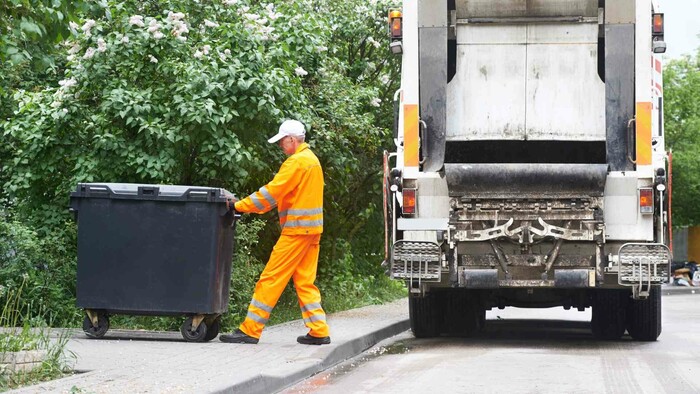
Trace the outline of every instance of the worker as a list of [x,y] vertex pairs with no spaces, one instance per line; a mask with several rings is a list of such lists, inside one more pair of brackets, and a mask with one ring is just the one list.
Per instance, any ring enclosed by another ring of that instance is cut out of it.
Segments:
[[305,141],[305,127],[300,121],[286,120],[280,126],[277,134],[268,140],[269,143],[277,143],[288,157],[272,181],[241,201],[229,201],[229,208],[241,213],[264,213],[277,206],[282,232],[257,283],[244,322],[232,333],[219,336],[222,342],[257,344],[271,313],[289,280],[293,279],[304,323],[309,329],[308,333],[297,338],[298,343],[312,345],[330,344],[329,329],[321,302],[320,290],[313,284],[316,278],[320,239],[323,228],[323,191],[324,183],[322,169],[318,159]]

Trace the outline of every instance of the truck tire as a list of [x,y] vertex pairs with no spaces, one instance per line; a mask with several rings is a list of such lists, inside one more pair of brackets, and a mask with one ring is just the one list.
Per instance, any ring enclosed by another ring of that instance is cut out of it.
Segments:
[[485,310],[479,301],[478,294],[473,291],[453,291],[444,294],[444,300],[445,310],[444,317],[445,321],[444,332],[448,335],[462,337],[470,337],[477,333],[483,326],[481,316],[485,317]]
[[625,290],[598,290],[594,295],[592,310],[591,328],[593,335],[596,339],[609,340],[616,340],[621,338],[625,332],[626,326],[626,315],[627,301],[629,298],[629,291]]
[[436,301],[436,294],[427,294],[423,297],[417,297],[409,295],[409,315],[411,330],[416,338],[428,338],[437,336],[439,334],[437,317],[440,315],[436,309],[440,304]]
[[662,331],[661,316],[661,290],[657,285],[651,288],[649,297],[645,300],[630,300],[627,310],[627,329],[630,335],[634,340],[641,341],[656,341]]

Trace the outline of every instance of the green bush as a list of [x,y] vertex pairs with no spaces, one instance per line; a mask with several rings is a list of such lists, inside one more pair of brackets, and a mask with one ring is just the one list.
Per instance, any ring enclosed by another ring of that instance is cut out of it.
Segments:
[[8,295],[15,294],[23,287],[22,295],[16,307],[20,316],[31,318],[34,325],[44,326],[49,324],[61,326],[75,326],[79,322],[80,314],[75,307],[76,232],[74,224],[69,222],[61,228],[48,233],[42,237],[33,229],[16,221],[0,221],[0,302],[6,302]]
[[[116,182],[182,184],[223,187],[243,197],[271,179],[284,158],[277,147],[266,142],[281,120],[294,116],[307,124],[309,141],[325,169],[324,233],[322,240],[318,282],[329,310],[347,305],[335,292],[358,294],[357,305],[396,296],[379,266],[383,246],[381,196],[381,152],[390,142],[391,98],[398,85],[398,63],[388,50],[386,16],[390,1],[284,1],[220,0],[197,2],[181,0],[151,1],[105,1],[102,15],[78,10],[79,23],[69,26],[55,55],[55,69],[50,78],[33,73],[32,85],[19,84],[18,72],[2,79],[11,85],[11,116],[0,119],[4,145],[0,149],[0,204],[14,215],[2,225],[20,245],[24,257],[5,268],[8,281],[35,266],[29,278],[38,285],[26,299],[52,308],[39,318],[62,324],[77,324],[82,317],[75,307],[75,227],[67,210],[69,194],[78,182]],[[256,280],[280,232],[275,212],[243,220],[234,269],[230,314],[223,320],[226,328],[243,318]],[[114,325],[174,329],[180,324],[176,319],[118,317]],[[285,292],[273,319],[298,318],[298,308],[293,292]],[[17,260],[14,254],[3,258]]]

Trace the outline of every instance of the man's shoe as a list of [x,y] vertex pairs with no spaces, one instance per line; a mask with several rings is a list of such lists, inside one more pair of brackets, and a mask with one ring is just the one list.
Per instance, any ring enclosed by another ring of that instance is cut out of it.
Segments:
[[253,344],[257,344],[259,341],[259,339],[250,336],[246,334],[239,329],[236,329],[233,333],[229,334],[224,334],[219,336],[220,341],[228,343],[236,343]]
[[329,336],[323,337],[314,337],[308,334],[305,334],[307,335],[297,337],[297,342],[301,344],[312,345],[320,345],[329,344],[332,342],[331,341]]

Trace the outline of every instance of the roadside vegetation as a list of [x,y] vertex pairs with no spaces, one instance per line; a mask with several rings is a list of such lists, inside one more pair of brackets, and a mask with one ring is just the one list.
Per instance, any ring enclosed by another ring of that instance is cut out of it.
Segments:
[[[71,368],[74,357],[72,353],[64,351],[69,337],[67,330],[52,336],[50,330],[43,321],[36,321],[32,316],[30,311],[23,310],[23,293],[27,283],[28,275],[23,275],[21,284],[14,290],[9,290],[5,287],[0,287],[0,292],[5,300],[0,313],[0,367],[0,391],[11,389],[61,377],[72,372]],[[21,367],[28,361],[33,361],[31,368]]]
[[[405,289],[384,276],[381,177],[381,151],[391,144],[392,96],[398,86],[399,61],[388,50],[386,17],[391,1],[330,0],[256,1],[247,0],[77,1],[14,0],[0,3],[0,167],[0,282],[2,303],[25,283],[16,307],[21,318],[14,325],[78,327],[84,316],[75,306],[77,227],[67,208],[70,194],[78,182],[118,182],[220,186],[243,197],[270,180],[284,158],[278,148],[265,142],[284,118],[298,118],[308,126],[308,137],[325,170],[324,224],[318,280],[328,312],[388,301],[405,295]],[[239,224],[231,287],[230,311],[223,320],[222,330],[231,330],[243,319],[255,282],[280,232],[276,212],[261,216],[247,215]],[[112,319],[112,326],[154,329],[178,329],[182,319],[121,317]],[[299,318],[299,310],[293,290],[286,291],[274,312],[272,323]]]

